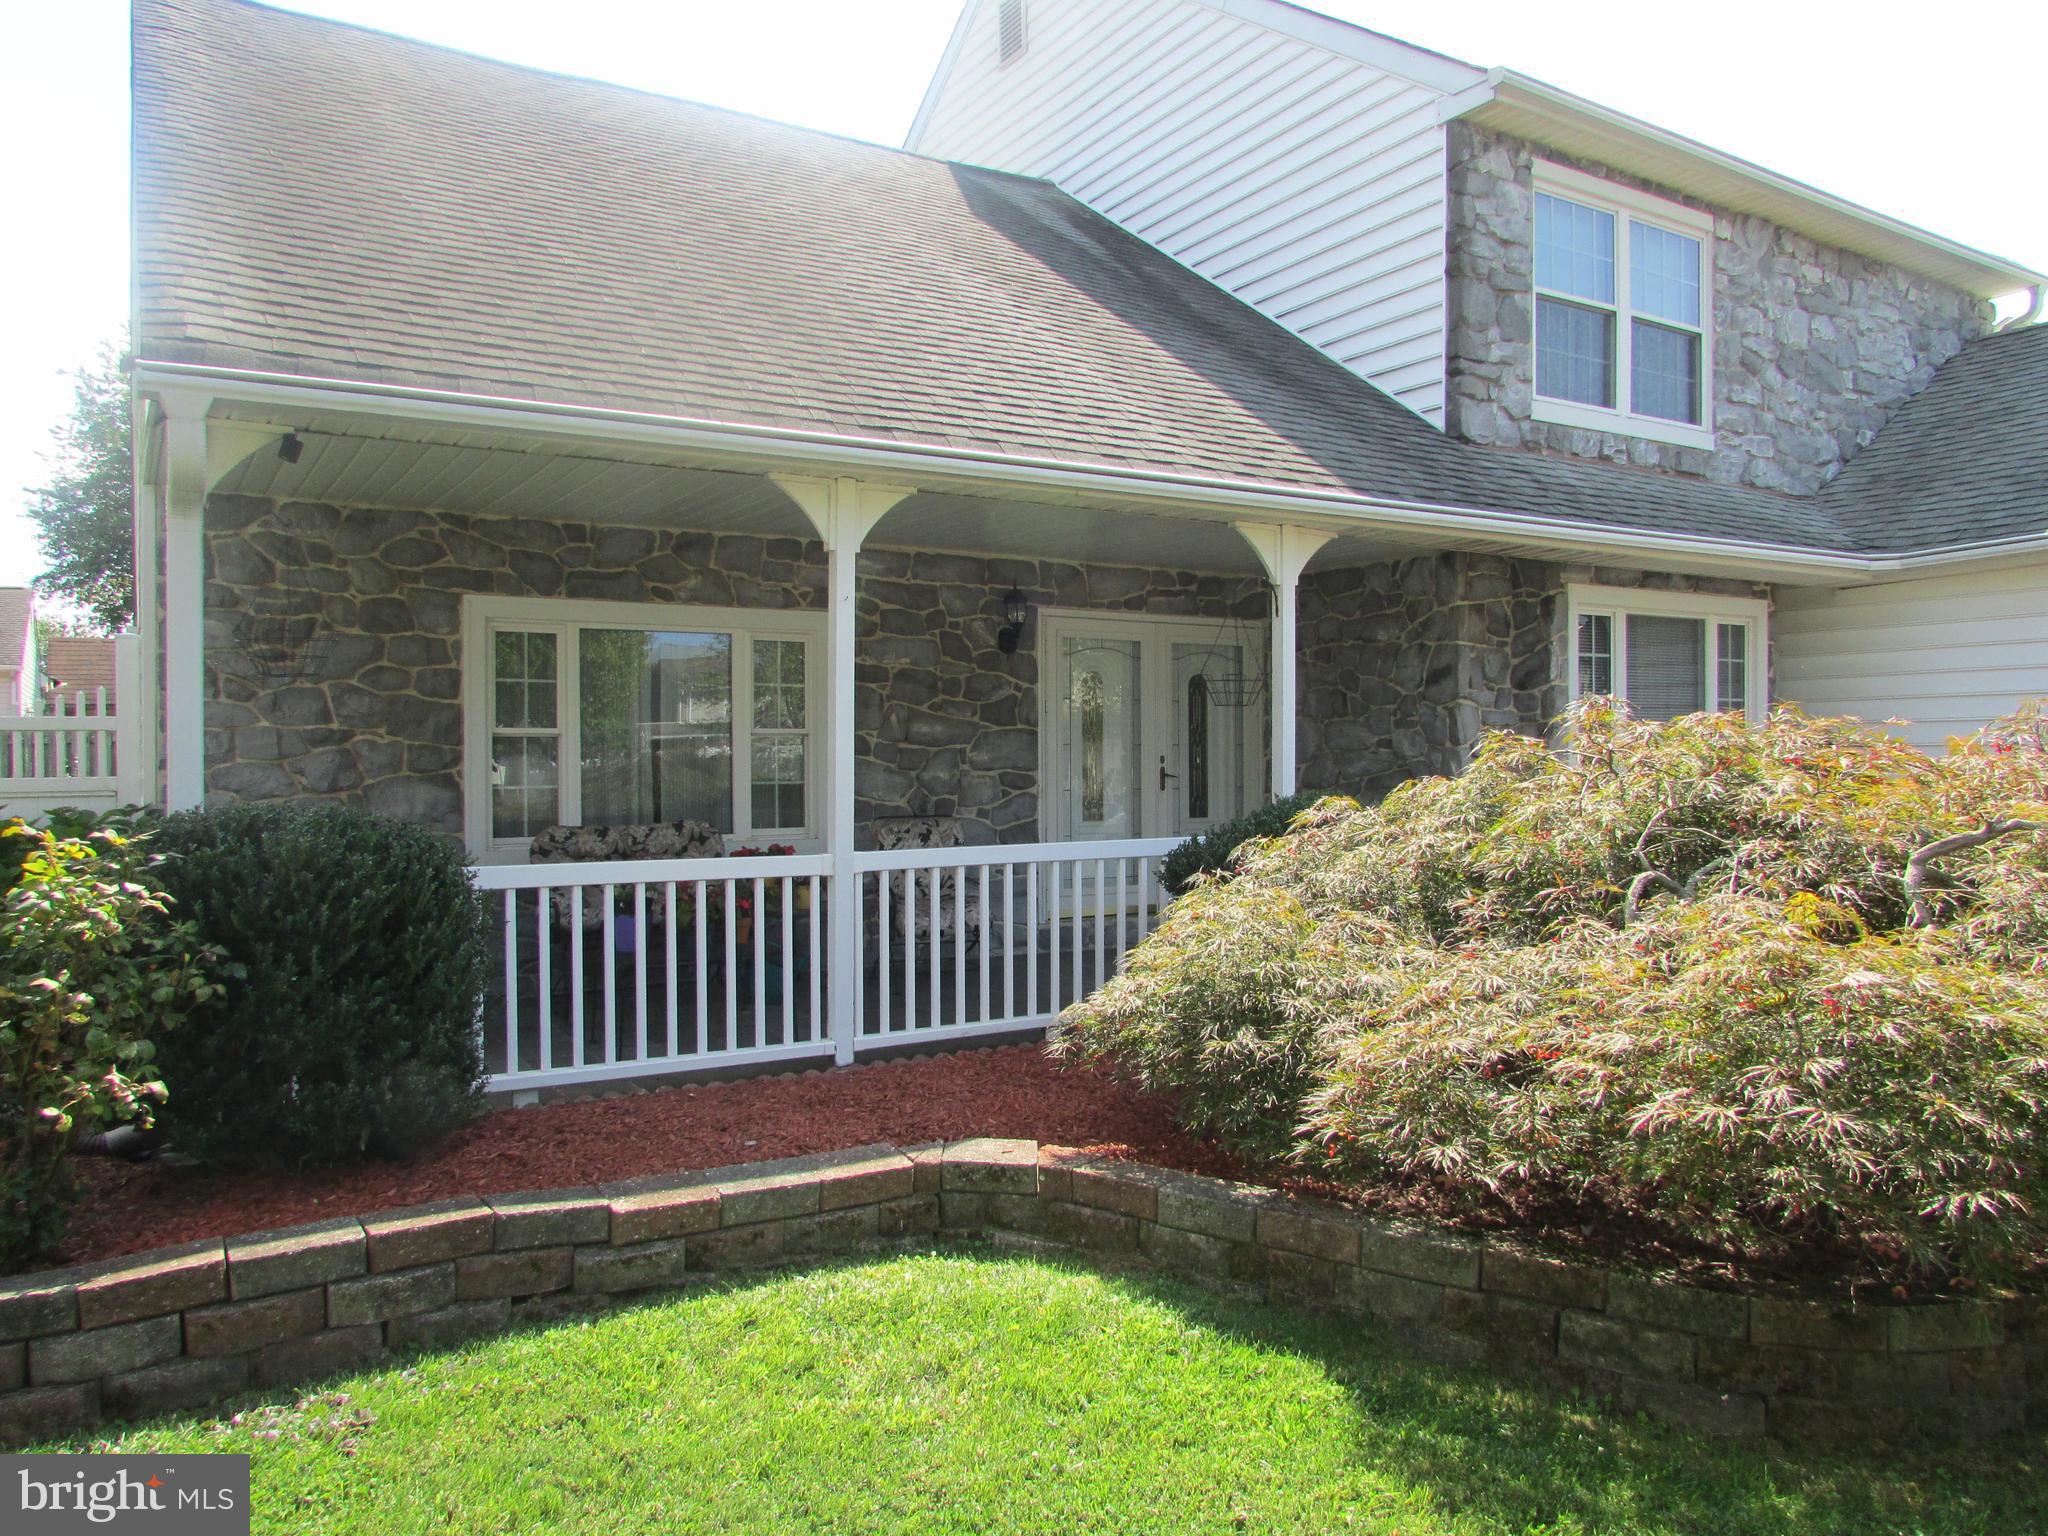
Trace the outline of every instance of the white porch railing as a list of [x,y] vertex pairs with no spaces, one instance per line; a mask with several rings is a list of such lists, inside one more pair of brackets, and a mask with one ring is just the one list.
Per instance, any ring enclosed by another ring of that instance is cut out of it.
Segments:
[[856,853],[849,885],[862,960],[854,975],[834,977],[827,962],[829,856],[785,856],[480,867],[474,872],[499,926],[493,995],[483,1026],[491,1088],[514,1091],[870,1052],[920,1041],[1042,1027],[1116,973],[1124,955],[1150,931],[1164,902],[1157,866],[1179,839]]
[[1149,933],[1165,900],[1156,875],[1159,861],[1180,838],[856,853],[855,868],[866,953],[871,957],[854,989],[854,1049],[867,1052],[937,1035],[952,1037],[1044,1026],[1116,973],[1125,953]]
[[116,689],[111,713],[106,689],[58,694],[51,699],[51,713],[26,716],[0,715],[0,815],[34,817],[60,805],[99,810],[149,799],[149,781],[134,702],[142,696],[136,636],[116,637]]
[[497,1018],[484,1021],[491,1087],[509,1089],[563,1085],[832,1054],[833,1048],[823,996],[825,857],[759,857],[482,867],[475,872],[478,886],[492,896],[500,928]]

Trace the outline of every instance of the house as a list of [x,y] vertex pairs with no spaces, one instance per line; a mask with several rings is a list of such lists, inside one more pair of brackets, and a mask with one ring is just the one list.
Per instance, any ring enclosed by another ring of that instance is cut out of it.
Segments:
[[52,635],[45,641],[40,685],[46,713],[107,715],[118,709],[116,638],[105,636],[79,635]]
[[37,712],[37,687],[39,672],[33,589],[25,587],[0,587],[0,712],[22,717]]
[[[857,1054],[926,1039],[1036,1027],[1104,977],[1157,914],[1156,860],[1182,838],[1300,784],[1370,793],[1457,764],[1483,727],[1540,730],[1575,692],[1625,693],[1645,713],[1764,708],[1778,674],[1881,698],[1888,679],[1854,638],[1920,583],[2038,582],[2047,541],[2037,475],[1980,403],[2039,377],[2037,330],[1992,335],[1990,300],[2048,280],[1498,71],[1484,72],[1267,0],[969,4],[905,153],[230,0],[137,0],[134,56],[140,633],[162,632],[160,723],[165,798],[341,798],[462,838],[505,941],[488,1036],[497,1086],[517,1091],[680,1069]],[[1939,667],[1981,668],[1990,611],[1927,636]],[[2020,673],[2048,657],[2037,605],[2005,640]],[[1884,467],[1890,428],[1941,444],[1955,487],[1923,452]]]

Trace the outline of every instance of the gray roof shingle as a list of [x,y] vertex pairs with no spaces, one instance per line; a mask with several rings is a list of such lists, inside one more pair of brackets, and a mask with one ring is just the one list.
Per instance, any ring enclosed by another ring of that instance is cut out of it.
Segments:
[[1821,502],[1623,469],[1454,442],[1291,334],[1047,183],[907,154],[631,90],[543,73],[238,0],[137,0],[134,69],[139,352],[145,359],[402,385],[781,427],[1572,520],[1589,525],[1823,549],[1847,542]]
[[1876,551],[1907,552],[2048,533],[2048,326],[2032,325],[1978,339],[1942,367],[1925,389],[1897,410],[1873,445],[1860,452],[1818,497],[1822,506],[1860,548]]

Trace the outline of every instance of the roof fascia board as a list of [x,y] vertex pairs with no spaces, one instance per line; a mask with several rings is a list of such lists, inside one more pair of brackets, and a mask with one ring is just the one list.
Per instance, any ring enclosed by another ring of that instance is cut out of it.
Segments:
[[[2048,281],[2048,275],[1935,234],[1693,140],[1508,69],[1495,68],[1476,83],[1437,103],[1439,122],[1472,116],[1497,103],[1557,125],[1696,163],[1706,172],[1747,184],[1763,196],[1788,201],[1870,231],[1873,246],[1885,242],[1922,253],[1917,267],[1896,249],[1865,250],[1863,254],[1909,266],[1985,298],[2002,298]],[[1709,195],[1680,182],[1677,188],[1716,201],[1720,194]],[[1814,235],[1828,243],[1839,243],[1839,235]]]
[[939,62],[928,85],[902,145],[908,151],[919,152],[920,139],[949,79],[953,68],[965,44],[972,19],[982,0],[963,0],[962,6]]
[[1499,543],[1520,541],[1558,554],[1707,562],[1728,573],[1799,583],[1849,583],[1897,566],[1896,558],[1598,526],[1480,508],[1323,492],[1274,484],[1136,470],[792,429],[397,386],[140,360],[135,364],[137,387],[148,394],[207,382],[217,403],[236,403],[283,412],[336,409],[465,427],[603,440],[699,453],[756,472],[824,467],[898,481],[941,475],[1027,496],[1035,490],[1151,503],[1187,515],[1281,518],[1332,533],[1422,531]]
[[1277,0],[1195,0],[1210,8],[1440,92],[1460,92],[1486,77],[1478,67],[1346,21]]

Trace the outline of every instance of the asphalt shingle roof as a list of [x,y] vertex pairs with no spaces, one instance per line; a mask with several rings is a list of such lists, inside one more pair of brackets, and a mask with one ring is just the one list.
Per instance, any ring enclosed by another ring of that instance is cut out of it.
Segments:
[[1837,550],[1849,542],[1823,502],[1455,442],[1272,322],[1045,182],[941,162],[640,92],[526,69],[236,0],[136,0],[134,69],[139,351],[144,358],[639,411],[1473,508],[1625,528]]
[[1981,338],[1944,365],[1925,389],[1895,412],[1874,444],[1857,455],[1819,497],[1822,506],[1862,549],[1904,552],[2048,533],[2048,326],[2034,325]]

